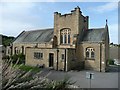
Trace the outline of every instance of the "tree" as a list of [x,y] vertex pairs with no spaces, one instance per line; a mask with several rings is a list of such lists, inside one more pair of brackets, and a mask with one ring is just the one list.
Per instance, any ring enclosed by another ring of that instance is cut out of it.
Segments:
[[16,38],[11,36],[9,37],[4,35],[0,35],[2,36],[2,45],[5,46],[5,47],[11,45],[9,44],[13,42],[12,41]]

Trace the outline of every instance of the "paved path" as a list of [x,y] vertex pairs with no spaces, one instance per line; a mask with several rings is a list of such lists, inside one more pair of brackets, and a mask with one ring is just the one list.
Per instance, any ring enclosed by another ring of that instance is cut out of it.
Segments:
[[75,81],[76,81],[75,85],[80,86],[80,88],[88,88],[90,87],[90,83],[89,79],[86,79],[86,72],[90,72],[94,73],[94,78],[91,82],[91,87],[94,88],[118,88],[118,72],[109,72],[103,73],[103,72],[87,71],[83,70],[85,71],[72,71],[66,72],[62,71],[58,71],[52,70],[45,69],[41,70],[43,71],[41,74],[41,76],[43,76],[50,72],[52,72],[48,77],[49,79],[54,80],[61,80],[65,78],[66,76],[71,78],[69,79],[74,82]]
[[[94,73],[94,78],[91,82],[91,87],[94,88],[118,88],[118,72],[115,71],[118,70],[117,67],[114,67],[113,69],[113,65],[111,69],[110,67],[108,68],[112,71],[104,73],[103,72],[87,71],[83,70],[85,71],[72,71],[66,72],[62,71],[58,71],[46,69],[41,70],[44,71],[39,75],[44,76],[50,72],[52,73],[48,76],[49,79],[54,80],[62,80],[66,77],[70,77],[70,80],[77,83],[74,84],[81,87],[79,88],[88,88],[90,87],[90,83],[89,79],[86,79],[86,72],[90,72]],[[119,76],[120,78],[120,75]]]

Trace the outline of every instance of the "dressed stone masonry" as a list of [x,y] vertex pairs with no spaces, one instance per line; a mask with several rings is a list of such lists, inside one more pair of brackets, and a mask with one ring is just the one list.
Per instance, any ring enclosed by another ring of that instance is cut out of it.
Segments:
[[28,65],[35,66],[39,65],[43,65],[48,68],[52,68],[51,67],[57,70],[62,70],[66,71],[73,70],[92,69],[93,70],[105,72],[106,66],[107,66],[107,62],[109,55],[109,35],[107,21],[106,19],[106,23],[105,27],[101,28],[99,28],[89,29],[89,17],[87,16],[83,16],[81,11],[79,7],[76,7],[75,9],[70,12],[72,13],[61,15],[61,13],[55,12],[54,15],[54,28],[44,29],[40,30],[24,31],[19,34],[15,40],[12,45],[12,54],[17,54],[22,53],[26,55],[26,59],[25,64]]

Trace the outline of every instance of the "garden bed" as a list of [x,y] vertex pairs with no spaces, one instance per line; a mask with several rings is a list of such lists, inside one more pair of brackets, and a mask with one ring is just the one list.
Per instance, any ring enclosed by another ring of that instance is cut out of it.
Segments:
[[18,65],[15,67],[19,67],[20,70],[28,72],[28,71],[32,70],[32,72],[39,72],[41,69],[37,67],[25,65]]

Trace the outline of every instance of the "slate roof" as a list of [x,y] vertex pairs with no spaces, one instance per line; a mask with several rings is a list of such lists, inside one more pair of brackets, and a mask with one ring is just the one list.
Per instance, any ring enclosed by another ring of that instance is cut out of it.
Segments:
[[[50,29],[37,30],[29,31],[24,31],[17,37],[13,43],[40,43],[49,42],[53,37],[54,33],[54,29],[52,28]],[[86,41],[96,42],[103,41],[105,40],[106,32],[105,28],[98,28],[96,29],[89,29],[82,32],[84,34],[81,34],[80,38],[79,36],[80,40],[79,42],[81,42],[81,37],[83,42]]]
[[90,41],[95,42],[104,41],[105,40],[106,32],[105,28],[98,28],[96,29],[89,29],[84,32],[84,33],[83,41]]
[[37,43],[35,42],[39,43],[48,42],[52,39],[53,35],[53,30],[54,32],[53,28],[49,29],[38,30],[28,31],[23,31],[19,36],[18,34],[18,38],[17,36],[15,40],[13,43]]

